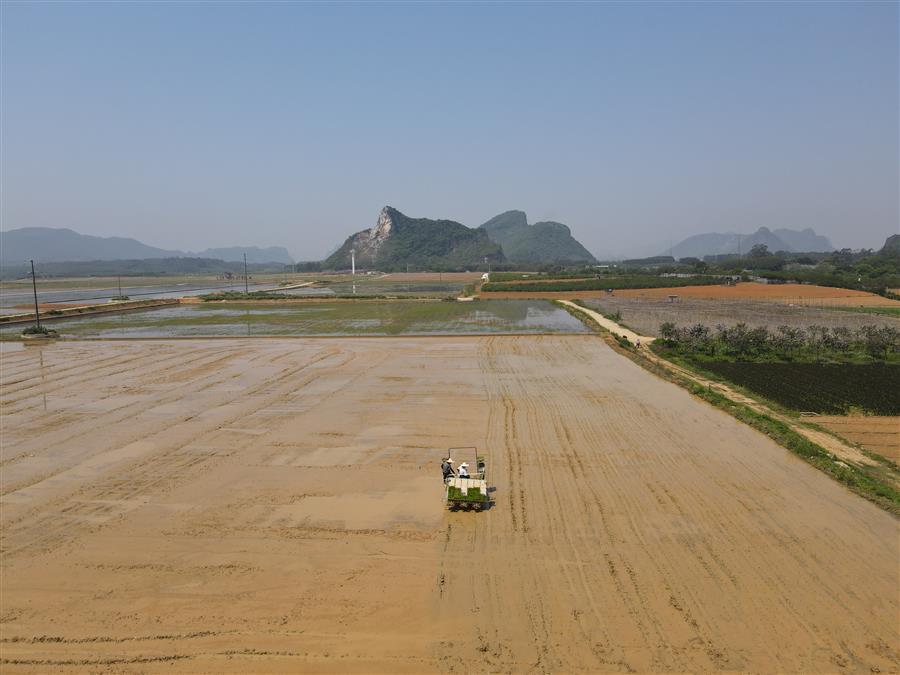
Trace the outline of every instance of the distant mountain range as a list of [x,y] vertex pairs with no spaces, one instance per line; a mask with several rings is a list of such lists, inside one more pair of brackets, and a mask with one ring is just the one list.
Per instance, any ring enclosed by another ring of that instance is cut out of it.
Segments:
[[498,215],[481,225],[481,229],[486,230],[490,239],[501,245],[505,258],[510,262],[519,263],[574,263],[581,262],[592,263],[596,262],[594,256],[579,242],[572,236],[569,227],[561,223],[549,221],[528,224],[526,215],[523,211],[513,210]]
[[747,253],[754,245],[761,244],[767,246],[770,251],[805,252],[825,252],[835,250],[827,237],[819,235],[810,227],[802,230],[782,229],[770,230],[765,227],[761,227],[753,234],[721,233],[707,233],[691,236],[671,248],[671,255],[676,258],[693,257],[701,258],[708,255],[717,255]]
[[455,221],[408,217],[393,207],[385,206],[380,213],[375,226],[358,232],[347,238],[342,246],[321,264],[325,269],[345,269],[350,267],[350,251],[355,250],[357,265],[361,267],[390,268],[409,264],[417,267],[477,265],[487,259],[492,262],[508,262],[530,264],[560,262],[595,262],[594,256],[573,238],[567,225],[554,222],[542,222],[529,225],[523,211],[508,211],[493,218],[477,228],[470,228]]
[[135,239],[118,237],[100,237],[80,234],[70,229],[34,227],[0,232],[0,259],[5,263],[19,263],[27,259],[33,259],[37,262],[63,262],[125,260],[164,258],[202,258],[236,262],[242,261],[245,252],[249,263],[273,263],[290,264],[294,261],[284,247],[259,248],[255,246],[249,247],[212,248],[197,252],[188,252],[162,249],[147,245]]
[[[512,210],[495,216],[477,228],[470,228],[456,221],[409,217],[387,205],[381,211],[374,227],[356,232],[321,264],[326,269],[346,269],[350,267],[350,250],[355,248],[358,267],[399,269],[408,264],[418,268],[475,266],[485,260],[532,265],[546,263],[596,263],[595,257],[574,237],[566,224],[548,221],[528,224],[524,211]],[[37,262],[73,262],[181,258],[201,258],[240,263],[245,252],[249,263],[292,264],[293,260],[285,247],[241,247],[211,248],[197,252],[164,249],[150,246],[131,238],[83,235],[70,229],[34,227],[0,232],[0,262],[10,266],[32,258]],[[690,236],[671,248],[671,255],[677,258],[746,253],[755,245],[764,244],[771,252],[821,252],[835,250],[830,241],[810,228],[801,230],[760,228],[752,234],[707,233]]]

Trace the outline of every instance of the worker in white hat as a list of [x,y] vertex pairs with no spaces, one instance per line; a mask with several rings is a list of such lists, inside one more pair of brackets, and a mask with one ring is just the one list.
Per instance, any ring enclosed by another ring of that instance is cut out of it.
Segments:
[[469,478],[468,469],[468,465],[465,461],[459,466],[458,475],[459,478]]

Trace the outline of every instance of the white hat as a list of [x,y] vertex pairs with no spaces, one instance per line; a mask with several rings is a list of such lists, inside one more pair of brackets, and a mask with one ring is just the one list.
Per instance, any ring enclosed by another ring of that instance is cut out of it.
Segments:
[[460,468],[466,467],[467,468],[469,466],[468,463],[464,462],[461,465],[460,463]]
[[452,464],[454,460],[451,458],[447,458],[447,462]]

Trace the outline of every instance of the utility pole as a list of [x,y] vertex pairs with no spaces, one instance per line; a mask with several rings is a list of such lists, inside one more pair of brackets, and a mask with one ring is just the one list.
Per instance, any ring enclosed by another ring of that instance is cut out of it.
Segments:
[[244,267],[245,289],[245,295],[249,294],[248,283],[248,277],[247,266],[246,253],[244,253],[243,256]]
[[117,276],[118,294],[118,299],[122,300],[121,299],[122,297],[121,284],[121,279],[120,275]]
[[41,327],[39,313],[39,309],[36,288],[36,279],[33,259],[30,260],[31,266],[33,286],[34,300],[36,326],[39,330]]
[[410,287],[409,274],[410,267],[409,263],[406,264],[407,278],[407,292],[409,295],[410,291]]

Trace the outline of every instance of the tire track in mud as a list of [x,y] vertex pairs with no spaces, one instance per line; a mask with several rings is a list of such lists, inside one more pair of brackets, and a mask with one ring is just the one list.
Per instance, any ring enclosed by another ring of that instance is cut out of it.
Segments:
[[[884,638],[854,645],[842,635],[871,636],[873,623],[854,592],[834,581],[850,580],[825,550],[831,548],[844,565],[868,566],[867,556],[836,539],[835,546],[816,533],[796,517],[785,518],[782,487],[772,490],[773,467],[736,450],[732,420],[716,421],[716,437],[728,438],[728,452],[717,453],[691,427],[706,429],[718,417],[695,402],[677,404],[690,411],[688,420],[665,402],[646,398],[648,389],[663,394],[670,385],[635,370],[624,360],[611,369],[606,346],[598,341],[603,365],[597,372],[586,361],[598,356],[584,342],[534,339],[485,341],[479,358],[488,400],[487,442],[496,456],[497,506],[487,514],[453,521],[452,542],[458,553],[441,557],[447,593],[452,597],[455,586],[480,584],[482,610],[473,616],[472,643],[505,647],[487,651],[489,666],[502,670],[717,670],[899,667],[900,657]],[[850,495],[848,518],[868,509]],[[884,569],[879,580],[882,586],[896,584],[897,574]],[[751,430],[735,429],[744,442],[761,443]],[[817,477],[800,475],[795,486],[811,485]],[[788,469],[803,474],[808,468],[787,459]],[[533,373],[527,363],[540,361],[550,366]],[[464,602],[443,615],[465,611]],[[507,617],[524,617],[517,628]],[[846,504],[848,494],[833,496]]]
[[[25,458],[42,458],[50,452],[56,452],[58,447],[71,447],[74,441],[97,436],[96,414],[68,413],[77,421],[60,428],[45,428],[43,434],[35,436],[33,441],[37,446],[19,443],[19,454],[4,460],[3,466],[16,463]],[[63,461],[54,460],[54,470],[31,476],[27,479],[12,483],[7,479],[0,490],[0,496],[5,496],[52,478],[57,475],[71,469],[79,463],[110,450],[110,446],[106,444],[76,453],[67,450]],[[154,399],[150,407],[144,400],[134,401],[104,411],[104,428],[108,429],[123,422],[134,423],[135,416],[151,416],[154,410],[162,406],[174,403],[184,398],[186,392],[177,390],[171,394]],[[121,447],[136,441],[153,432],[155,421],[151,426],[137,427],[125,436],[116,436],[115,445]],[[211,381],[212,385],[221,382],[220,373],[214,372],[202,379]],[[196,414],[186,414],[179,420],[183,422],[193,418]],[[97,401],[106,400],[117,395],[115,393],[100,397]],[[201,386],[192,391],[194,393],[206,387]]]
[[[179,438],[168,448],[156,449],[149,458],[136,460],[114,470],[114,474],[98,477],[89,485],[75,487],[77,498],[62,495],[49,502],[44,502],[5,524],[0,545],[5,557],[50,550],[64,541],[73,539],[85,528],[95,529],[121,512],[123,502],[126,510],[139,507],[152,491],[162,485],[173,486],[189,479],[189,470],[197,470],[206,463],[226,457],[230,453],[208,452],[182,454],[182,449],[216,429],[229,426],[275,403],[292,390],[301,388],[320,375],[314,372],[298,383],[289,379],[312,366],[340,369],[353,359],[354,355],[332,348],[318,353],[309,361],[296,366],[285,368],[271,381],[264,381],[249,389],[236,393],[227,401],[219,403],[216,407],[221,408],[238,399],[252,399],[256,396],[263,396],[230,417],[211,420],[201,425],[188,436]],[[7,540],[31,531],[36,535],[15,548],[8,548]],[[194,415],[173,422],[173,426],[194,419]],[[341,356],[334,365],[326,365],[321,362]],[[171,396],[169,402],[185,395],[181,392]],[[44,514],[38,521],[29,520],[37,513]]]
[[[485,574],[477,569],[466,570],[460,585],[482,591],[468,598],[469,604],[478,603],[476,634],[480,649],[493,667],[504,669],[521,669],[524,665],[537,670],[570,670],[578,666],[565,652],[553,646],[560,631],[555,626],[557,612],[547,604],[547,591],[560,585],[555,575],[562,572],[571,593],[592,595],[582,576],[583,562],[572,542],[568,527],[562,519],[554,524],[561,526],[568,544],[568,556],[575,558],[575,564],[561,567],[529,564],[523,553],[528,544],[541,542],[529,524],[529,509],[524,472],[523,444],[533,445],[536,419],[532,410],[521,413],[506,377],[501,377],[502,385],[488,388],[488,425],[487,443],[496,459],[492,469],[498,492],[507,492],[507,498],[497,503],[510,506],[508,511],[498,507],[478,516],[478,521],[461,532],[453,530],[454,538],[468,535],[464,554],[460,553],[461,543],[455,538],[456,556],[450,561],[445,558],[441,565],[455,567],[461,559],[492,560],[493,573]],[[510,382],[516,382],[515,371],[502,357],[495,341],[487,339],[481,356],[484,371],[506,373]],[[510,641],[497,626],[509,622],[512,615],[518,617],[529,639]],[[580,630],[583,638],[587,636],[579,621],[580,610],[574,609],[568,619],[574,620],[576,631]],[[500,349],[521,353],[521,346],[504,341]],[[515,590],[504,580],[514,578]],[[599,611],[591,598],[592,611]]]
[[[241,352],[237,346],[226,349],[217,346],[202,350],[196,355],[186,359],[184,355],[170,349],[160,354],[161,349],[150,354],[140,355],[137,360],[131,354],[113,366],[96,366],[88,368],[78,367],[77,372],[72,372],[64,378],[54,379],[52,374],[38,374],[31,378],[35,383],[18,391],[29,390],[41,386],[41,390],[28,394],[22,398],[2,401],[4,406],[49,396],[65,400],[66,396],[57,396],[58,392],[70,389],[72,384],[86,379],[99,381],[99,386],[103,388],[103,382],[126,374],[131,380],[140,382],[139,389],[142,393],[148,385],[170,384],[180,380],[189,379],[184,376],[209,370],[219,359],[229,360],[241,356]],[[113,391],[98,400],[104,400],[122,395],[122,391]],[[9,414],[13,414],[34,406],[27,406],[23,408],[14,408],[3,411]],[[46,382],[52,382],[56,387],[47,389]],[[69,358],[78,359],[77,353]],[[215,376],[215,369],[209,376]]]
[[[247,354],[209,381],[199,372],[152,397],[161,407],[156,448],[43,500],[3,544],[23,544],[59,519],[73,531],[12,559],[5,568],[14,600],[4,614],[4,636],[38,636],[33,641],[3,643],[6,667],[40,672],[57,669],[202,671],[320,669],[480,672],[775,671],[898,671],[896,630],[896,522],[752,431],[616,355],[598,338],[581,339],[542,337],[474,338],[451,350],[412,339],[330,342],[341,352],[306,371],[286,374],[311,356],[294,342],[242,342]],[[410,480],[431,480],[431,454],[412,459],[413,449],[464,434],[486,452],[496,505],[487,511],[438,514],[427,488],[409,512],[432,514],[414,528],[340,521],[346,503],[359,500],[345,515],[357,518]],[[176,409],[177,395],[213,399],[224,409],[194,421],[187,407]],[[129,599],[159,608],[119,623]],[[118,421],[116,433],[148,433],[137,417]],[[311,448],[318,454],[309,467],[289,464]],[[240,576],[208,572],[223,565],[242,565]],[[179,660],[142,663],[141,659],[169,655]],[[71,386],[93,386],[88,375]],[[72,583],[57,580],[71,569]],[[254,377],[230,378],[249,369]],[[86,601],[71,603],[74,590]]]
[[[213,409],[229,405],[238,399],[249,397],[259,394],[268,394],[271,399],[277,399],[277,393],[267,392],[266,389],[272,389],[273,385],[271,381],[264,381],[255,386],[221,398],[210,405]],[[277,383],[323,361],[338,354],[337,350],[332,349],[315,355],[311,360],[298,366],[282,370],[276,377]],[[154,406],[167,405],[184,398],[186,392],[180,390],[158,399]],[[173,421],[174,424],[187,422],[194,419],[197,415],[191,414]],[[187,445],[207,431],[201,430],[183,444]],[[271,402],[268,398],[265,402],[258,404],[254,411],[269,406]],[[219,423],[217,428],[224,427],[235,420]],[[114,423],[121,422],[128,418],[114,419]],[[144,438],[145,434],[142,430],[137,437]],[[133,437],[126,437],[126,442],[130,443]],[[122,444],[121,438],[116,442],[117,446]],[[70,439],[76,438],[76,435],[69,435]],[[209,377],[215,377],[214,373]],[[344,364],[338,364],[339,367]]]
[[[213,352],[202,353],[195,359],[179,362],[173,358],[172,365],[168,365],[169,361],[163,361],[162,367],[152,359],[145,358],[149,363],[133,363],[127,370],[100,374],[92,372],[85,373],[78,381],[101,378],[92,389],[96,391],[108,391],[111,387],[103,383],[113,376],[127,371],[130,381],[139,382],[139,386],[133,387],[141,391],[136,395],[146,397],[144,390],[148,384],[168,382],[171,371],[180,371],[185,366],[190,366],[189,372],[199,374],[195,379],[195,391],[203,388],[202,383],[208,380],[218,381],[222,374],[213,367],[229,361],[240,355],[236,350],[232,350],[223,357],[221,349]],[[74,414],[69,408],[53,412],[38,415],[35,431],[58,424],[60,418],[67,420]],[[124,397],[129,398],[134,393],[117,389],[91,399],[91,404],[95,404]],[[129,410],[141,410],[147,407],[145,401],[134,401],[107,409],[106,414]],[[35,399],[41,397],[54,396],[53,392],[40,391],[18,401]],[[22,408],[2,411],[7,415],[20,413],[34,406],[26,406]],[[154,374],[153,382],[145,376],[145,372]],[[22,433],[23,426],[19,425],[12,430]],[[60,400],[65,401],[67,397],[57,397],[55,402],[58,406]],[[201,373],[212,368],[206,376]],[[25,431],[31,430],[25,427]]]
[[[132,371],[135,369],[134,355],[129,353],[103,358],[99,362],[95,361],[85,364],[77,351],[71,355],[70,365],[60,365],[59,367],[43,365],[44,379],[52,383],[53,388],[47,389],[45,382],[34,382],[27,384],[33,377],[20,380],[14,383],[4,383],[7,394],[17,394],[43,385],[45,389],[41,393],[52,394],[65,389],[69,380],[82,378],[87,376],[93,379],[97,377],[109,377]],[[142,354],[140,358],[147,361],[147,371],[160,373],[182,367],[186,364],[202,360],[208,356],[205,351],[186,361],[184,355],[170,349],[167,354],[160,360],[160,349],[151,354]],[[1,403],[8,405],[20,399],[9,401],[5,399]],[[95,350],[81,349],[81,353],[90,353]],[[130,344],[123,347],[129,350],[134,349]],[[12,384],[22,384],[26,385],[16,388]],[[46,356],[57,355],[51,351]]]
[[[79,422],[68,425],[49,438],[46,432],[34,438],[34,442],[40,444],[36,448],[19,442],[20,454],[4,460],[0,467],[18,461],[22,455],[34,456],[38,453],[54,448],[60,442],[71,444],[73,440],[79,439],[89,434],[96,434],[96,427],[93,417],[97,414],[104,414],[104,426],[108,427],[133,418],[135,414],[139,415],[149,413],[155,409],[181,400],[187,395],[191,395],[220,384],[236,375],[240,375],[240,370],[234,373],[224,372],[220,369],[213,369],[208,374],[196,376],[189,391],[180,389],[154,398],[150,401],[143,400],[133,401],[107,409],[99,413],[85,415],[74,413]],[[205,360],[203,365],[217,363],[224,359],[232,360],[239,357],[246,358],[236,346],[231,349],[228,356],[220,357],[222,350],[218,349],[203,354],[197,359],[192,359],[186,362],[190,365],[196,365],[198,360]],[[146,386],[142,369],[130,372],[130,381],[139,382],[139,388]],[[91,404],[116,398],[122,394],[116,391],[91,399]],[[153,368],[152,371],[159,377],[163,374],[178,368],[178,363],[162,368]],[[105,389],[101,382],[93,390],[101,390]],[[250,363],[260,360],[260,356],[250,358]],[[209,369],[202,366],[196,366],[196,370]],[[50,426],[51,417],[47,424],[38,426]],[[44,415],[39,415],[38,419],[45,419]],[[60,414],[73,415],[64,411]],[[110,375],[106,373],[104,380]]]
[[[572,451],[572,437],[560,417],[564,411],[559,408],[552,393],[560,390],[553,377],[545,376],[534,382],[521,377],[500,381],[504,401],[520,401],[519,414],[526,432],[523,436],[528,439],[527,451],[539,472],[540,485],[533,488],[542,496],[540,515],[547,521],[536,523],[536,529],[546,533],[553,533],[552,544],[562,559],[538,583],[539,588],[560,588],[553,580],[564,576],[569,595],[573,600],[571,628],[581,633],[583,643],[589,645],[593,659],[605,665],[630,670],[621,651],[617,651],[602,623],[604,613],[592,590],[597,580],[588,576],[590,554],[584,554],[579,543],[583,537],[572,529],[568,515],[574,513],[571,500],[582,492],[577,480],[585,474],[585,467],[579,455]],[[569,652],[557,654],[553,667],[574,671],[591,660],[583,655],[580,661],[566,662]],[[563,472],[552,456],[558,452],[567,470]],[[540,345],[531,344],[528,357],[539,355]],[[585,615],[578,598],[585,600],[590,613]],[[637,627],[647,637],[640,620],[636,619]],[[551,424],[542,423],[548,417]],[[568,632],[559,628],[558,633]]]
[[[737,580],[734,573],[715,551],[706,537],[696,542],[689,540],[685,541],[685,549],[702,569],[698,571],[714,581],[718,592],[728,592],[727,586],[735,586]],[[743,667],[740,663],[729,663],[727,656],[716,646],[715,642],[701,626],[709,626],[711,622],[697,621],[694,617],[703,617],[703,603],[690,595],[689,591],[682,590],[680,595],[692,599],[693,615],[683,606],[685,602],[672,595],[669,603],[684,615],[686,624],[696,633],[695,639],[700,641],[710,659],[709,667]],[[674,570],[660,563],[660,556],[654,555],[633,517],[630,521],[631,537],[640,542],[643,549],[643,558],[654,562],[655,571],[661,577],[672,581],[678,577]],[[667,495],[665,499],[654,490],[652,482],[645,484],[652,496],[662,504],[672,503],[678,515],[685,520],[690,519],[690,513],[680,506],[670,491],[661,483],[661,492]],[[796,626],[805,626],[806,622],[801,614],[786,606],[782,608],[791,618],[791,623]],[[687,498],[694,497],[696,513],[713,512],[715,507],[688,493]],[[634,570],[629,568],[629,575],[633,583],[634,591],[641,600],[640,606],[647,606],[640,587],[634,575]],[[635,495],[619,495],[618,500],[626,501],[630,498],[634,502],[633,513],[639,513],[646,507],[635,500]],[[743,531],[740,527],[730,522],[719,530],[724,533]],[[683,669],[684,664],[658,663],[653,666]],[[565,383],[548,383],[547,388],[552,390]],[[729,537],[728,549],[738,544],[733,537]],[[582,432],[591,427],[580,424],[576,428]],[[543,401],[543,405],[554,407],[554,401]],[[807,567],[801,560],[794,558],[801,568]],[[838,605],[845,611],[850,609],[838,601]],[[830,590],[824,590],[826,595],[835,596]],[[655,629],[661,631],[657,621]],[[774,591],[773,596],[778,598],[779,594]],[[809,637],[813,638],[813,632],[808,632]],[[593,481],[588,481],[588,489]],[[816,579],[821,582],[822,577]]]

